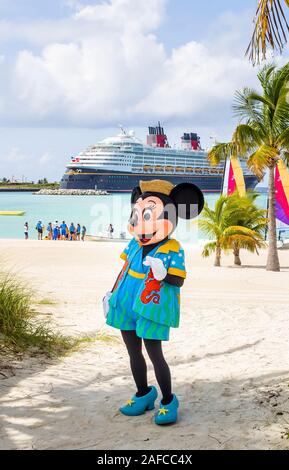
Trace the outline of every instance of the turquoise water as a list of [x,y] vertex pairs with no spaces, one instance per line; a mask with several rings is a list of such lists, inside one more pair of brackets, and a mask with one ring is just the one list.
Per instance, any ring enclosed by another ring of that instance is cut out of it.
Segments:
[[[127,221],[130,214],[130,194],[117,194],[106,196],[38,196],[31,193],[18,193],[4,192],[0,194],[0,210],[22,210],[26,212],[24,216],[20,217],[0,216],[0,238],[24,238],[24,223],[28,221],[29,227],[29,237],[33,239],[37,239],[37,233],[35,227],[38,220],[41,220],[46,227],[49,222],[65,220],[67,224],[74,222],[75,224],[79,223],[87,227],[87,233],[93,235],[107,235],[107,226],[112,223],[115,230],[115,236],[119,236],[122,231],[126,232]],[[176,234],[180,241],[196,241],[203,237],[198,232],[197,225],[193,222],[180,221]],[[217,194],[207,194],[206,199],[211,207],[214,203],[219,195]],[[266,195],[260,195],[259,202],[260,206],[266,207]]]

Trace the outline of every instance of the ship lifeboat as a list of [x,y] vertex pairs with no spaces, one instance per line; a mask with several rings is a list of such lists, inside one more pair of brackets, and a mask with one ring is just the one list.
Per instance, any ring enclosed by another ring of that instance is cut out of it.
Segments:
[[158,165],[159,166],[155,166],[155,171],[159,172],[162,171],[163,171],[163,167]]
[[196,169],[195,167],[195,173],[199,174],[200,173],[202,172],[202,169],[197,167]]
[[174,167],[170,166],[166,166],[165,169],[165,171],[169,172],[173,172],[174,171]]
[[184,172],[184,168],[182,167],[177,167],[176,170],[178,172]]
[[145,172],[153,170],[152,169],[152,167],[147,165],[145,166],[143,167],[145,168],[143,168]]
[[187,167],[186,170],[186,172],[193,172],[193,168],[191,167]]
[[75,173],[75,171],[73,170],[69,170],[67,174],[70,175],[74,175]]

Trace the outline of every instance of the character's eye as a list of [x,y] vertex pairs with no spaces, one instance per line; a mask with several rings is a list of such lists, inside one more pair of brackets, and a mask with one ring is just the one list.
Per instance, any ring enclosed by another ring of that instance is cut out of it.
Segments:
[[151,220],[152,216],[152,208],[146,208],[143,212],[143,218],[146,222],[147,221]]
[[132,227],[136,227],[138,224],[138,220],[139,220],[138,216],[138,212],[134,209],[131,214],[131,216],[129,222]]

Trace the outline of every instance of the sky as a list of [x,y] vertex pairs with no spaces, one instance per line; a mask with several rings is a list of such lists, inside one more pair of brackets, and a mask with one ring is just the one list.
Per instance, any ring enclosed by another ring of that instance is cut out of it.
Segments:
[[156,124],[159,119],[164,126],[171,144],[178,144],[183,132],[198,132],[204,148],[212,143],[212,136],[221,142],[229,139],[235,124],[232,111],[232,102],[235,91],[245,86],[257,87],[256,70],[244,56],[252,30],[252,22],[257,0],[85,0],[0,0],[0,177],[34,180],[45,177],[52,181],[60,179],[71,156],[101,139],[118,133],[118,125],[135,130],[138,137],[145,141],[147,126]]

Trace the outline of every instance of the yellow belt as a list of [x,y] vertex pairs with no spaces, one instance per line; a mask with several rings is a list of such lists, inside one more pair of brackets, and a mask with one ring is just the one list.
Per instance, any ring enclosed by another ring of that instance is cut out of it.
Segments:
[[130,269],[128,271],[129,276],[130,275],[138,279],[145,279],[146,275],[146,274],[136,272]]

